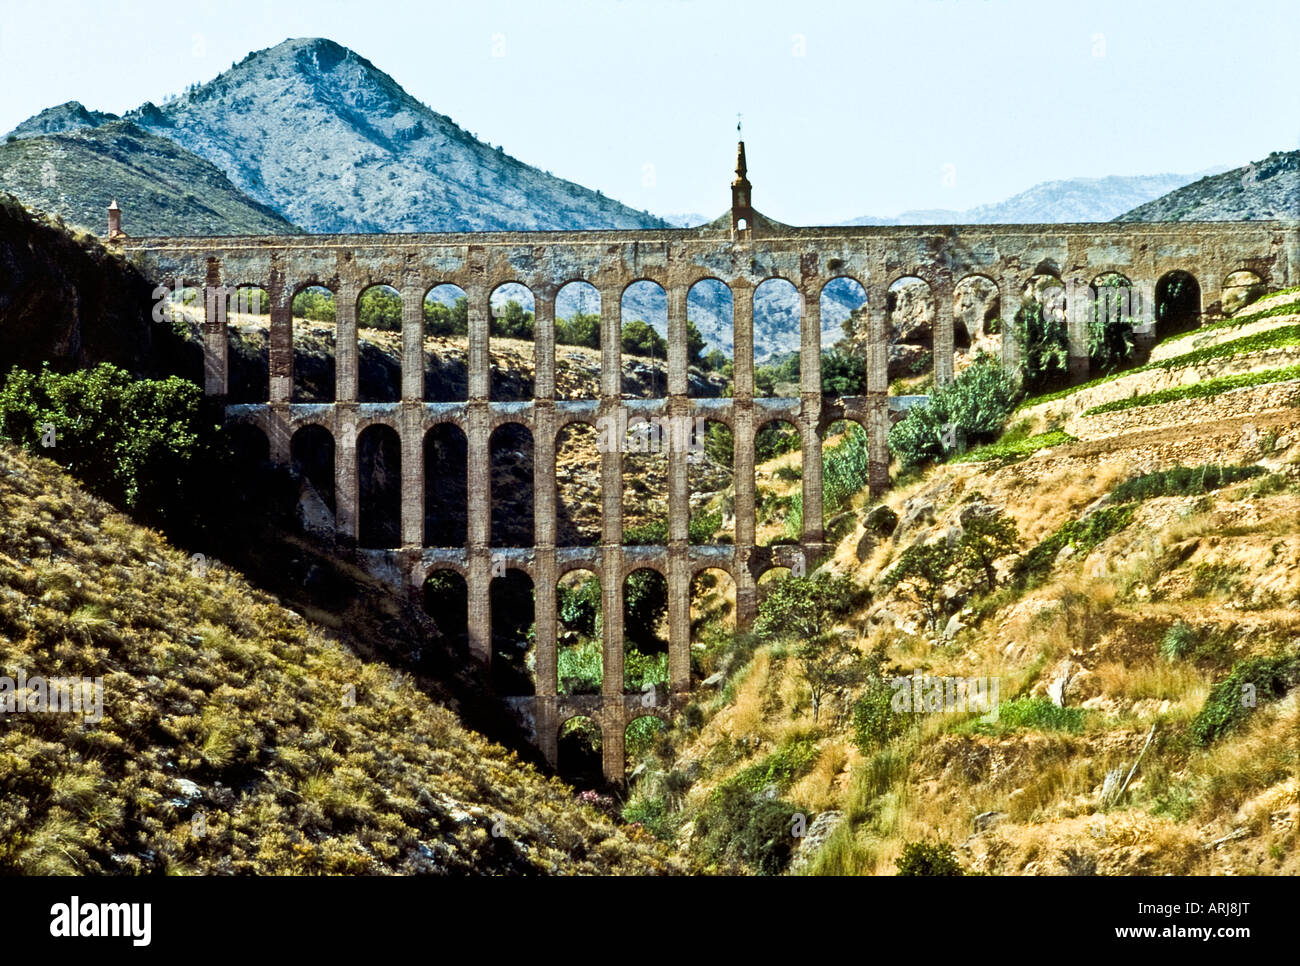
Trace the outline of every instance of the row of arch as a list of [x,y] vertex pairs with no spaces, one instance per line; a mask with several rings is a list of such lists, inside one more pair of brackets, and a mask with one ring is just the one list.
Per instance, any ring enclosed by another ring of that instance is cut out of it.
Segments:
[[[362,289],[354,306],[361,331],[356,402],[395,402],[403,398],[400,352],[395,360],[393,341],[375,333],[400,333],[404,313],[419,312],[427,340],[423,350],[422,399],[433,403],[468,400],[468,352],[456,341],[467,334],[470,306],[464,289],[445,283],[428,288],[419,307],[406,305],[397,289],[382,283]],[[620,392],[625,398],[661,398],[666,395],[668,296],[658,282],[641,279],[627,283],[621,294]],[[292,319],[293,383],[290,401],[324,403],[337,401],[337,304],[332,289],[305,284],[294,291]],[[531,289],[520,282],[502,282],[487,296],[492,374],[488,399],[506,402],[532,400],[536,389],[526,366],[512,366],[512,356],[532,351],[536,305]],[[752,306],[757,359],[780,369],[786,378],[758,388],[758,395],[798,395],[803,297],[793,282],[775,275],[753,289]],[[557,398],[597,398],[599,385],[576,352],[601,350],[601,292],[588,281],[574,280],[560,287],[554,305],[557,364],[571,373],[555,385]],[[269,303],[255,286],[232,287],[227,336],[233,349],[227,396],[231,403],[255,403],[269,400],[268,334],[255,317],[269,314]],[[1039,264],[1009,307],[1003,303],[1002,289],[1010,283],[979,273],[967,274],[953,284],[953,348],[961,351],[1018,308],[1020,298],[1066,289],[1059,270],[1051,263]],[[937,284],[920,275],[898,275],[885,293],[893,337],[928,350],[913,375],[936,370],[935,353],[949,350],[933,341],[939,336]],[[695,343],[688,364],[720,373],[734,361],[734,301],[731,288],[717,278],[703,278],[686,290],[687,318],[710,334],[710,341]],[[1152,318],[1162,330],[1191,325],[1201,309],[1201,287],[1192,273],[1175,269],[1156,280]],[[867,290],[853,277],[839,274],[818,290],[822,347],[838,339],[843,323],[867,304]],[[1086,294],[1092,298],[1117,288],[1133,291],[1133,280],[1119,272],[1102,272],[1090,280]],[[1263,283],[1256,273],[1238,269],[1224,278],[1222,288]],[[899,319],[902,312],[925,317],[918,341],[898,326],[916,331],[915,319]]]
[[[604,534],[601,502],[589,484],[601,477],[601,433],[588,421],[573,421],[556,432],[553,467],[536,466],[533,431],[519,422],[503,422],[489,435],[490,546],[523,548],[535,545],[537,472],[552,472],[556,480],[555,546],[560,547],[598,547]],[[402,546],[403,449],[399,432],[385,422],[371,422],[356,437],[356,543],[361,548],[394,549]],[[423,508],[422,547],[458,548],[468,546],[468,439],[460,424],[443,421],[423,433]],[[691,544],[732,545],[736,538],[734,506],[710,496],[725,494],[734,483],[735,437],[728,420],[702,418],[690,427],[693,449],[686,458],[687,489],[696,498],[691,510]],[[669,496],[667,462],[662,452],[623,452],[623,543],[634,545],[665,544],[668,531],[658,524],[667,519]],[[329,522],[338,513],[337,448],[333,432],[317,422],[301,424],[289,438],[288,463],[303,487],[292,497]],[[800,428],[791,420],[773,416],[756,423],[753,443],[758,460],[790,454],[775,473],[787,486],[801,478],[804,447]],[[230,426],[241,465],[249,469],[270,464],[270,444],[265,431],[249,422]],[[829,424],[817,438],[824,447],[866,447],[866,428],[850,418]],[[845,499],[866,484],[865,478],[845,482]],[[830,517],[840,505],[833,499],[824,504],[823,517]],[[793,538],[799,534],[785,531],[772,539]],[[628,440],[635,446],[635,426]]]

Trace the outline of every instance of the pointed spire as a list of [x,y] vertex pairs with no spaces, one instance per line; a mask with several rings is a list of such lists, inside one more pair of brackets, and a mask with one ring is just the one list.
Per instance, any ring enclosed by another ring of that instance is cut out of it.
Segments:
[[[747,165],[743,138],[737,145],[736,176],[732,183],[732,227],[733,237],[739,232],[748,232],[753,229],[754,217],[751,198],[752,187],[747,177]],[[741,125],[738,114],[737,130],[739,134]]]

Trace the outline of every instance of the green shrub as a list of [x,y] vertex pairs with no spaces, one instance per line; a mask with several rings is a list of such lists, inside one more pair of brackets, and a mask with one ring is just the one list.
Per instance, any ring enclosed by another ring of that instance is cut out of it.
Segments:
[[637,823],[641,825],[662,841],[672,841],[677,831],[671,820],[672,812],[664,798],[642,796],[638,794],[633,796],[622,809],[622,818],[629,824]]
[[216,427],[201,420],[202,389],[175,375],[162,380],[140,379],[106,362],[90,369],[60,375],[46,366],[37,374],[14,367],[0,392],[0,437],[60,463],[98,496],[157,521],[194,515],[195,507],[189,500],[201,483],[199,467],[217,456],[219,445]]
[[1018,348],[1024,385],[1029,390],[1036,390],[1068,376],[1068,332],[1066,322],[1054,313],[1045,313],[1041,304],[1035,298],[1025,298],[1014,318],[1014,335]]
[[1160,651],[1163,657],[1168,661],[1173,662],[1184,658],[1191,654],[1199,642],[1199,636],[1195,629],[1184,621],[1178,620],[1166,632],[1162,640]]
[[816,640],[829,631],[837,619],[847,613],[854,601],[857,590],[850,576],[834,576],[825,571],[819,571],[810,576],[800,577],[792,576],[777,582],[759,606],[759,614],[752,628],[757,636],[770,639]]
[[1206,464],[1196,467],[1180,466],[1144,475],[1117,485],[1111,492],[1111,497],[1117,504],[1166,496],[1182,496],[1203,494],[1233,483],[1259,476],[1267,471],[1259,465],[1250,466]]
[[957,859],[955,849],[946,842],[929,842],[920,841],[907,843],[901,856],[895,859],[899,876],[960,876],[966,874]]
[[753,794],[737,784],[727,784],[718,789],[696,820],[696,836],[703,854],[715,862],[738,861],[763,875],[779,875],[788,865],[797,841],[794,835],[796,809],[787,802]]
[[998,461],[1005,463],[1010,463],[1028,457],[1043,449],[1074,442],[1075,438],[1061,430],[1054,430],[1033,436],[1005,434],[995,442],[977,448],[956,456],[950,462],[959,463]]
[[557,651],[557,668],[558,690],[561,695],[600,694],[603,686],[603,647],[601,639],[586,639],[574,645],[560,646]]
[[1251,658],[1237,664],[1225,679],[1212,688],[1202,709],[1193,720],[1190,727],[1191,735],[1202,745],[1207,745],[1237,728],[1255,707],[1255,703],[1283,696],[1300,678],[1300,656],[1276,655]]
[[1004,370],[996,359],[983,354],[950,384],[932,392],[928,406],[913,407],[889,432],[889,449],[900,458],[904,469],[941,458],[962,439],[967,443],[990,441],[996,437],[1013,408],[1017,390],[1014,378]]
[[869,756],[888,744],[889,740],[903,733],[907,728],[911,720],[908,714],[894,711],[892,701],[894,690],[887,680],[875,675],[853,706],[852,723],[854,742],[864,756]]
[[752,793],[762,792],[771,785],[775,785],[779,791],[784,791],[798,779],[810,770],[817,759],[816,740],[814,736],[805,735],[785,742],[760,761],[747,767],[728,780],[728,784],[735,784]]
[[1082,728],[1086,715],[1082,709],[1057,706],[1046,698],[1030,698],[1026,697],[1003,702],[999,706],[997,723],[1003,729],[1013,729],[1078,732]]

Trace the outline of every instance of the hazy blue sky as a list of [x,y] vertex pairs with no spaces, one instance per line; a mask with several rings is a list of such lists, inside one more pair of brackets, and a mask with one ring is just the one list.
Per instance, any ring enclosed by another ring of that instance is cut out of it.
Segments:
[[894,0],[890,2],[709,2],[705,0],[619,0],[495,2],[281,2],[270,0],[87,2],[0,0],[0,132],[50,105],[73,99],[116,114],[215,76],[248,53],[293,36],[325,36],[356,50],[431,107],[523,160],[652,212],[719,214],[728,204],[737,112],[743,112],[755,205],[773,217],[798,224],[832,223],[863,214],[891,215],[908,208],[962,208],[1003,199],[1040,181],[1064,177],[1197,171],[1214,165],[1239,164],[1300,145],[1300,7],[1298,0],[1059,2],[1008,0]]

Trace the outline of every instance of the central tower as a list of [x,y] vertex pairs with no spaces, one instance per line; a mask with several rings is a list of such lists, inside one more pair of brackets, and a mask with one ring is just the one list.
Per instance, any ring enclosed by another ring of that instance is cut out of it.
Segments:
[[733,238],[748,238],[753,227],[754,219],[751,196],[752,185],[747,178],[747,168],[744,141],[739,139],[737,147],[736,178],[732,182],[732,198],[731,217]]

